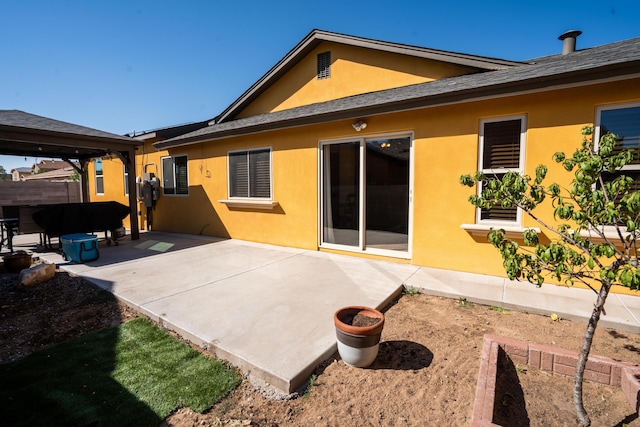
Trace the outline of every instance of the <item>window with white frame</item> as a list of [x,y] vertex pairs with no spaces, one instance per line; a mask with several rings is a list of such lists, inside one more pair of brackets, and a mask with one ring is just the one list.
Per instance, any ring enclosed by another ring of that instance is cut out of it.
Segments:
[[271,182],[271,148],[262,148],[253,150],[233,151],[228,153],[229,187],[229,198],[235,198],[268,199],[272,199]]
[[[526,116],[512,116],[500,118],[482,120],[480,126],[479,149],[479,168],[486,176],[500,179],[508,172],[516,172],[522,174],[524,167],[524,154],[526,123]],[[521,222],[521,213],[517,207],[508,208],[495,207],[491,209],[478,209],[476,219],[477,223],[489,224],[493,223],[517,225]],[[481,184],[478,191],[482,191]]]
[[101,158],[95,158],[95,172],[96,194],[98,195],[104,195],[104,182],[103,163]]
[[187,155],[182,155],[180,156],[164,157],[161,159],[162,165],[163,195],[188,195]]
[[[613,133],[618,137],[615,152],[619,152],[625,149],[640,149],[640,102],[636,103],[632,103],[601,107],[596,109],[596,131],[595,135],[597,148],[597,142],[604,135],[609,132]],[[619,175],[623,174],[634,179],[633,190],[640,190],[640,156],[636,154],[631,164],[623,167],[621,171],[614,173],[603,173],[603,178],[607,181],[612,180]]]

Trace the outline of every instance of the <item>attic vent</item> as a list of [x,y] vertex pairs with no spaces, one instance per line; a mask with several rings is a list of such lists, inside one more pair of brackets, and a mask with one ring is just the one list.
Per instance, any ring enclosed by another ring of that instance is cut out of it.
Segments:
[[317,78],[321,79],[330,78],[330,73],[331,57],[330,52],[324,52],[317,55]]

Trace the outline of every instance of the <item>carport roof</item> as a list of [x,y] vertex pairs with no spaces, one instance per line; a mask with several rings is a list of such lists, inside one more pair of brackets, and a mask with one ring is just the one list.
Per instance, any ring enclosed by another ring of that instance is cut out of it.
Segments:
[[143,142],[131,138],[114,134],[70,123],[52,119],[16,110],[0,110],[0,153],[9,155],[76,159],[80,160],[104,156],[111,153],[119,153],[128,152]]

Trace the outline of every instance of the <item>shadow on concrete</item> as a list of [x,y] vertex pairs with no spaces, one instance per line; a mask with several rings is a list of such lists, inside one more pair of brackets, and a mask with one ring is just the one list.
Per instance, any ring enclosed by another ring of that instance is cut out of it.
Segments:
[[[145,232],[140,235],[140,240],[132,240],[127,236],[119,241],[118,245],[112,244],[108,245],[105,241],[99,238],[98,246],[99,256],[96,260],[82,263],[89,267],[102,267],[161,255],[167,253],[198,247],[222,241],[229,239],[205,236],[181,235],[173,233],[153,232]],[[58,250],[55,244],[55,250],[38,248],[35,243],[18,245],[18,249],[30,251],[42,258],[61,266],[77,264],[72,261],[63,259],[52,260],[48,257],[53,254],[62,257],[63,253],[62,249]]]

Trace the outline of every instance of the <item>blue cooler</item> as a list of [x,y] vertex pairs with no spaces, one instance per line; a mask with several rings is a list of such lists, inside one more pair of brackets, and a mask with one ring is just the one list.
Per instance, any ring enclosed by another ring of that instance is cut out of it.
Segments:
[[63,256],[65,260],[71,260],[77,263],[82,263],[95,260],[99,258],[98,243],[98,235],[81,233],[75,233],[77,234],[62,235],[60,239],[63,251]]

